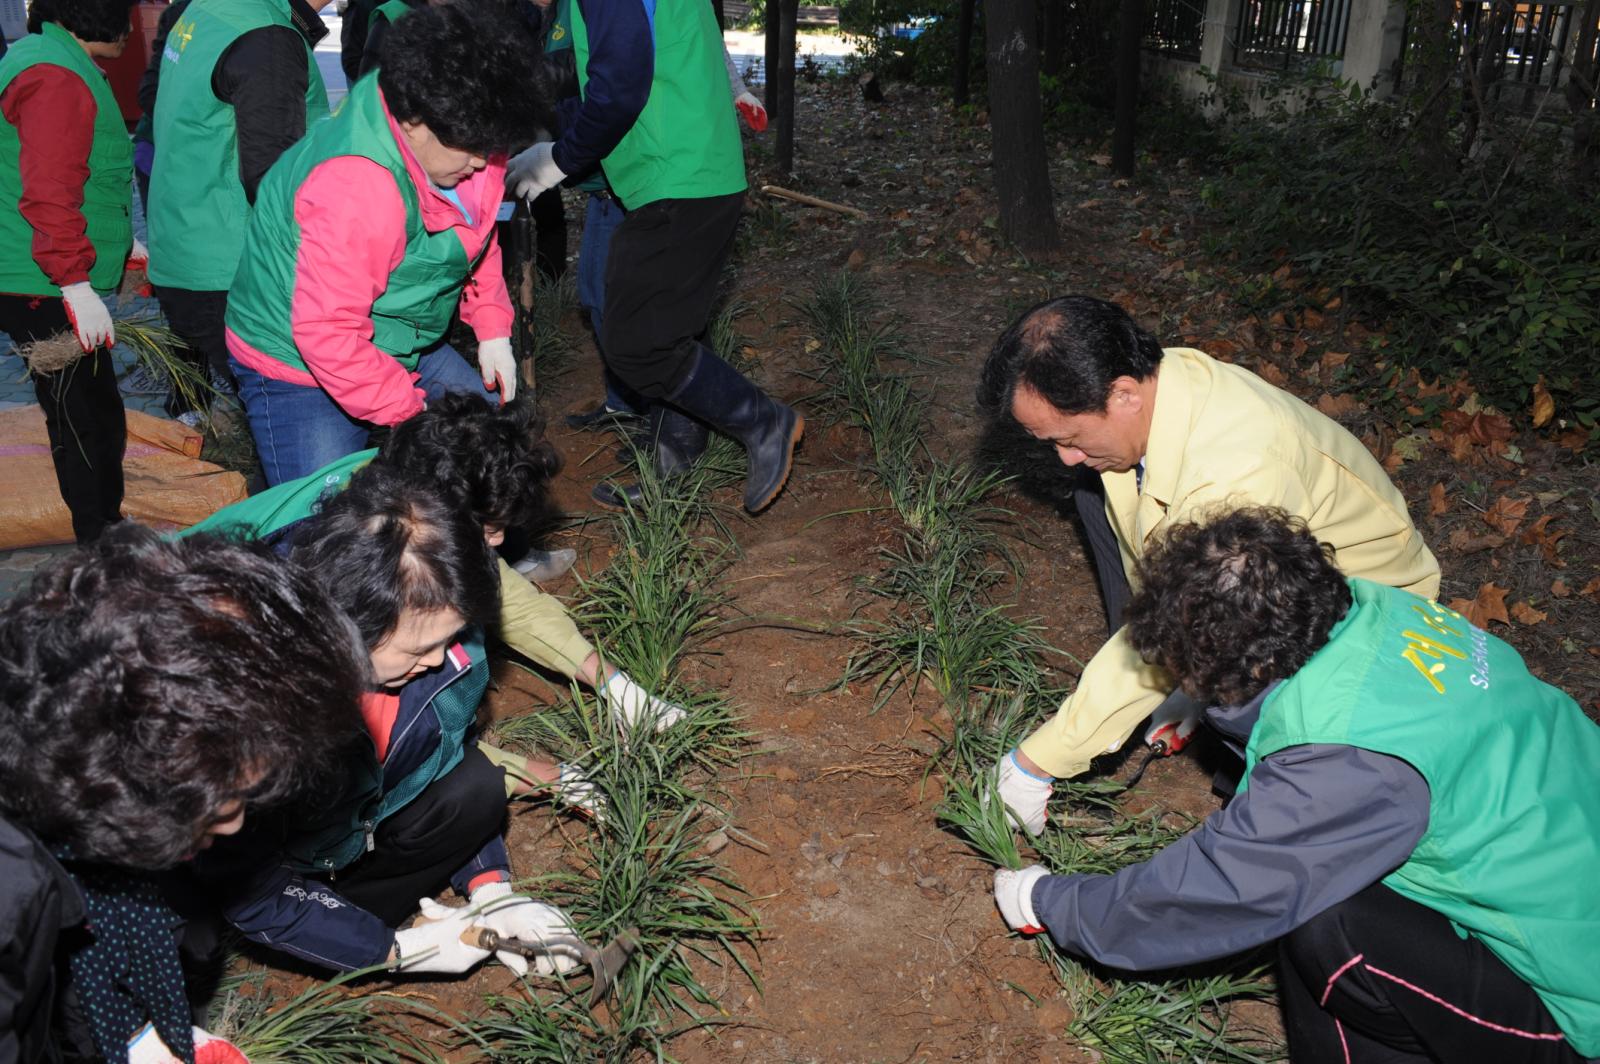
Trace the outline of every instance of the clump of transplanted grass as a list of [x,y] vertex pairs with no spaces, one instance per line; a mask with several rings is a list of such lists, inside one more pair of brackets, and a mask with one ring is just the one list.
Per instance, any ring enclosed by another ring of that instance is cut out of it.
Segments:
[[718,779],[747,751],[749,737],[728,700],[683,678],[683,664],[717,633],[725,597],[718,584],[732,549],[715,518],[709,493],[719,474],[714,464],[703,463],[687,475],[664,481],[643,461],[640,472],[644,501],[614,517],[617,550],[609,567],[585,584],[584,626],[595,632],[601,656],[688,712],[685,718],[662,732],[620,726],[600,702],[576,692],[568,702],[496,724],[498,741],[581,764],[605,798],[605,814],[580,834],[567,834],[562,865],[525,886],[569,912],[586,939],[598,947],[625,929],[634,929],[640,943],[603,1007],[592,1013],[583,1004],[588,980],[575,980],[571,988],[529,983],[524,992],[496,996],[486,1014],[469,1021],[462,1043],[497,1061],[664,1059],[667,1043],[684,1032],[725,1022],[719,1002],[731,986],[759,986],[752,959],[758,924],[741,887],[715,857],[727,839]]
[[220,989],[208,1021],[210,1032],[233,1042],[253,1064],[444,1064],[444,1058],[417,1034],[409,1021],[423,1021],[420,1028],[457,1025],[424,1000],[391,992],[366,989],[349,985],[368,972],[350,973],[326,982],[315,982],[291,997],[279,997],[266,991],[266,970],[256,969],[230,976]]

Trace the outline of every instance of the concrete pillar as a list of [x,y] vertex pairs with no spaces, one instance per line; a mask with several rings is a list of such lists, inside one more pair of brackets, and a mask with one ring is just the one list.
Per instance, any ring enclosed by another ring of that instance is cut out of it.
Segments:
[[1233,66],[1234,52],[1233,41],[1241,10],[1245,0],[1207,0],[1200,59],[1200,65],[1215,75]]
[[1340,77],[1346,82],[1353,82],[1365,91],[1369,89],[1378,97],[1389,96],[1396,88],[1394,79],[1401,53],[1405,18],[1404,0],[1353,0]]

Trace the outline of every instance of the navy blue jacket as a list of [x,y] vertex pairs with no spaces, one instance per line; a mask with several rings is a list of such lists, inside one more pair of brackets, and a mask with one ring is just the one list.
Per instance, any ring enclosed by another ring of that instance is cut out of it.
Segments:
[[[224,904],[224,915],[247,937],[332,969],[351,970],[384,963],[394,943],[394,931],[378,917],[344,899],[337,891],[337,872],[322,878],[301,870],[282,857],[296,818],[292,809],[281,814],[255,818],[239,836],[219,842],[198,861],[207,881],[244,884]],[[408,683],[400,692],[400,707],[383,764],[383,783],[391,786],[402,779],[438,745],[439,721],[430,708],[434,696],[475,669],[487,669],[484,659],[469,659],[459,644],[451,649],[443,666]],[[491,871],[510,879],[509,857],[502,836],[496,835],[465,865],[452,875],[451,884],[464,895],[472,879]]]
[[563,132],[551,151],[554,163],[569,177],[585,176],[609,155],[632,127],[648,100],[655,69],[654,0],[576,0],[588,34],[589,54],[585,72],[587,78],[582,99],[571,97],[557,105]]

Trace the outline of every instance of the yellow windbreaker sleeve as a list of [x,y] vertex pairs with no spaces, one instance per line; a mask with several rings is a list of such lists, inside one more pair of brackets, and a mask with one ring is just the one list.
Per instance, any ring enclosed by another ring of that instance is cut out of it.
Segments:
[[501,558],[499,564],[501,591],[501,625],[499,635],[502,641],[513,649],[540,664],[570,677],[574,676],[594,648],[578,631],[566,608],[561,602],[537,588]]

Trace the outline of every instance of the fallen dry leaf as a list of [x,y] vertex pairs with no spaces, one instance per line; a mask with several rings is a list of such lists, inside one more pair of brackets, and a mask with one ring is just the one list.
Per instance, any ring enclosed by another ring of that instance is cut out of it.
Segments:
[[1554,401],[1541,376],[1537,380],[1533,390],[1533,402],[1531,412],[1532,423],[1534,428],[1540,428],[1547,424],[1553,419],[1555,411]]
[[1469,554],[1502,546],[1506,541],[1504,537],[1491,533],[1473,535],[1467,528],[1457,528],[1448,539],[1448,546],[1458,553]]
[[1256,369],[1256,373],[1266,382],[1278,388],[1285,388],[1288,383],[1287,373],[1274,363],[1263,360]]
[[1105,167],[1110,167],[1112,163],[1112,157],[1108,154],[1096,154],[1089,157],[1091,162],[1098,166]]
[[1453,410],[1442,413],[1441,419],[1447,432],[1466,437],[1475,444],[1492,448],[1497,451],[1514,436],[1514,431],[1509,419],[1501,415],[1480,410],[1471,413],[1461,410]]
[[1600,575],[1589,581],[1579,592],[1580,595],[1591,597],[1600,596]]
[[1570,596],[1571,590],[1565,580],[1559,578],[1552,582],[1550,590],[1552,595],[1557,598],[1565,598]]
[[1350,356],[1348,352],[1325,352],[1320,360],[1323,371],[1330,371],[1341,367],[1346,364]]
[[1558,542],[1571,531],[1565,528],[1552,531],[1548,530],[1548,525],[1554,520],[1556,515],[1546,514],[1525,530],[1519,538],[1526,544],[1537,545],[1544,560],[1556,568],[1565,568],[1565,562],[1557,552]]
[[1536,609],[1526,602],[1517,602],[1510,610],[1511,616],[1519,623],[1528,626],[1537,625],[1547,619],[1548,614]]
[[1510,625],[1510,619],[1505,604],[1508,589],[1500,587],[1491,581],[1480,586],[1476,598],[1472,600],[1455,599],[1448,603],[1449,607],[1464,615],[1470,623],[1480,628],[1486,628],[1489,622],[1496,621]]
[[1338,394],[1325,393],[1317,399],[1316,408],[1330,418],[1337,418],[1360,412],[1365,409],[1364,405],[1352,395],[1342,393]]
[[1531,503],[1531,499],[1514,500],[1505,495],[1500,495],[1483,515],[1485,523],[1502,534],[1508,536],[1512,535],[1520,525]]
[[1444,485],[1440,482],[1436,482],[1429,491],[1429,516],[1441,516],[1449,510],[1449,503]]

